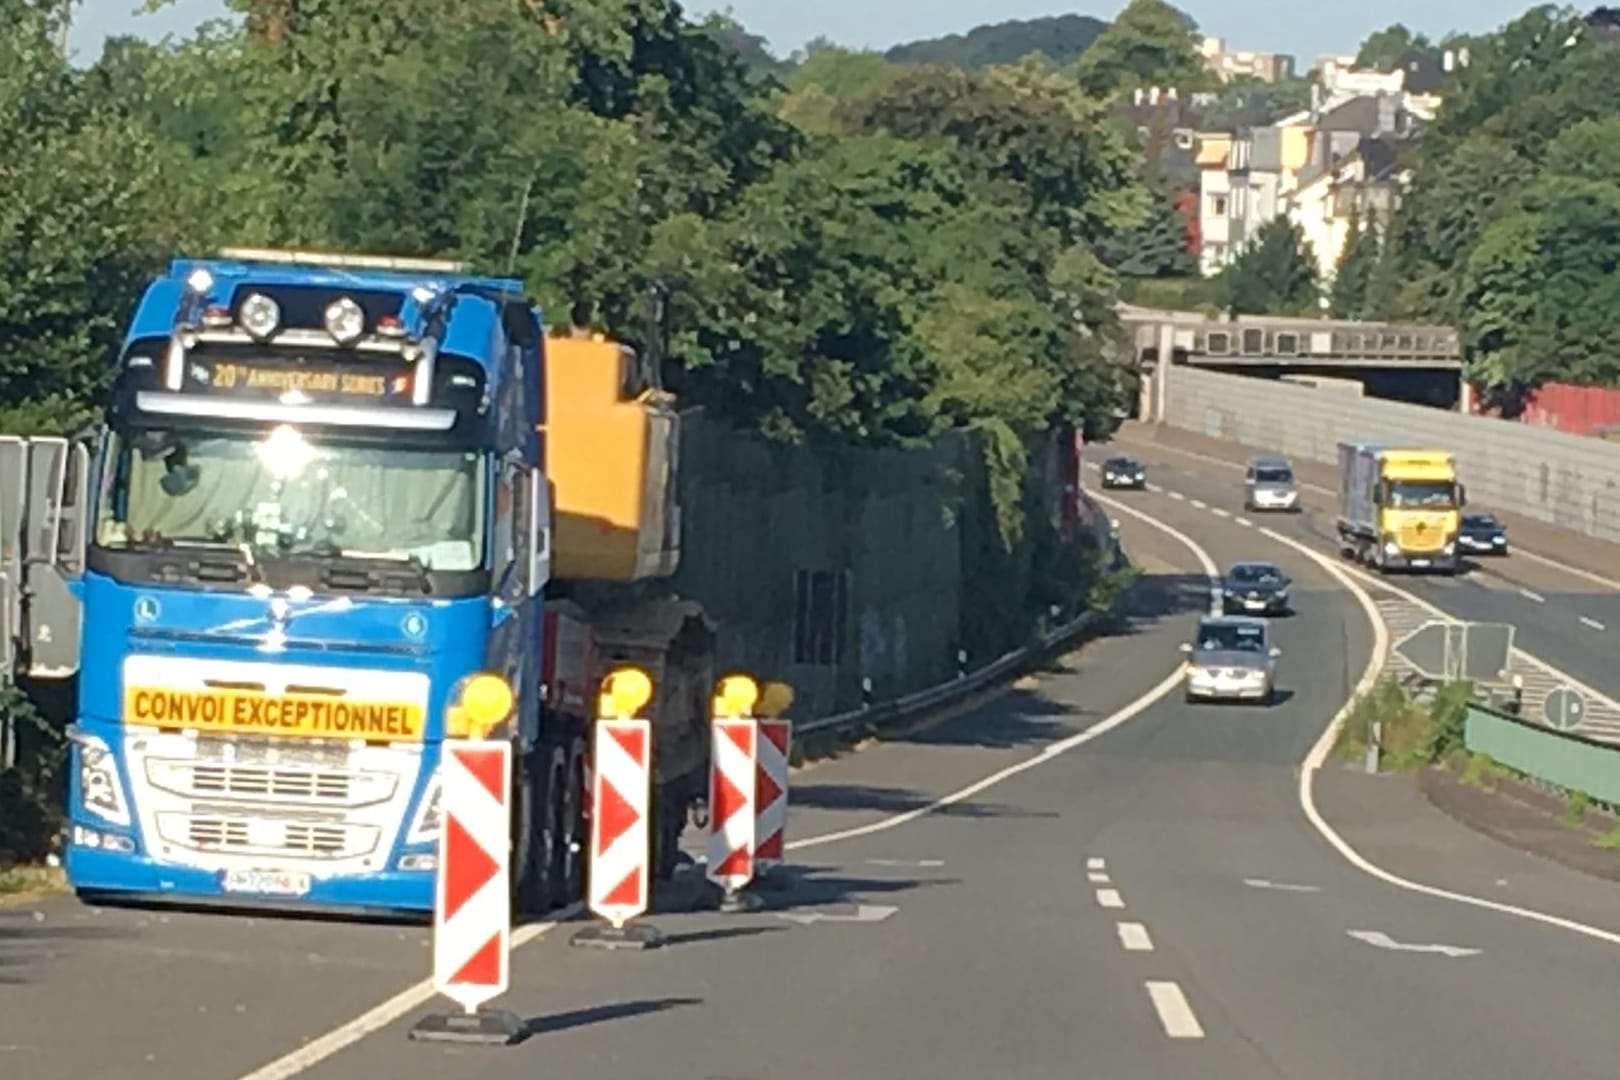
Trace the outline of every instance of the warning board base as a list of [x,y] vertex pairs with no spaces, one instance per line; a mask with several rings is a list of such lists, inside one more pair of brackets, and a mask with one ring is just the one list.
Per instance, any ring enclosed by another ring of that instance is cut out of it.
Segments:
[[432,1015],[422,1018],[409,1032],[410,1039],[418,1041],[481,1045],[512,1045],[522,1040],[525,1034],[525,1024],[516,1015],[504,1010],[481,1010],[474,1014],[457,1013]]
[[723,892],[718,905],[719,912],[730,914],[755,912],[760,910],[766,906],[764,899],[755,893],[747,891]]
[[757,867],[755,877],[750,883],[750,888],[759,892],[770,893],[790,891],[795,887],[795,883],[789,874],[785,873],[780,867]]
[[619,928],[600,923],[587,926],[578,931],[570,941],[576,947],[616,950],[637,951],[660,948],[665,942],[663,934],[653,926],[638,922]]

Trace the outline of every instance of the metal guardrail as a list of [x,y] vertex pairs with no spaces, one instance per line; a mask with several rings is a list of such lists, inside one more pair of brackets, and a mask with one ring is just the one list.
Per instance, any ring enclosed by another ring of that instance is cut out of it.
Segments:
[[1585,792],[1593,801],[1620,807],[1620,747],[1567,731],[1562,731],[1471,703],[1467,711],[1464,746],[1471,752],[1487,754],[1495,761],[1529,777],[1568,792]]
[[875,730],[976,692],[1057,647],[1072,641],[1113,616],[1116,610],[1086,612],[1073,621],[1039,638],[1032,644],[1009,652],[975,671],[900,698],[809,722],[794,724],[795,737],[818,734],[844,732],[862,729]]

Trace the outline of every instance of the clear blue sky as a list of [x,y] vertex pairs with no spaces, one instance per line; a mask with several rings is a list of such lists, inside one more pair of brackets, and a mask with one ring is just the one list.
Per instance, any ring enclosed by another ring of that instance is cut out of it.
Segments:
[[[1229,47],[1293,52],[1306,66],[1315,54],[1349,52],[1370,32],[1398,21],[1434,37],[1454,29],[1476,32],[1495,28],[1532,6],[1533,0],[1365,0],[1331,3],[1320,0],[1181,0],[1177,5],[1197,19],[1204,32],[1226,38]],[[1109,19],[1126,0],[1086,0],[1066,3],[1055,0],[785,0],[693,0],[685,5],[695,15],[729,8],[740,22],[768,39],[777,53],[787,53],[820,34],[846,45],[885,48],[901,41],[965,31],[983,23],[1066,13],[1092,14]],[[77,11],[72,44],[81,63],[93,60],[107,34],[137,33],[156,39],[170,33],[184,35],[203,20],[226,14],[224,0],[180,0],[155,15],[135,16],[141,0],[83,0]]]

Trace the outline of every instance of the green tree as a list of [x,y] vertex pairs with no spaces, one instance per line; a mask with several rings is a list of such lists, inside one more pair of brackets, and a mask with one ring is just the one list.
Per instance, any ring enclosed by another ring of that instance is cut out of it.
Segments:
[[1397,23],[1369,35],[1360,46],[1356,58],[1356,66],[1387,72],[1392,71],[1406,53],[1414,49],[1431,51],[1435,48],[1423,34],[1415,34],[1402,24]]
[[175,188],[152,138],[126,113],[95,93],[90,77],[70,70],[52,43],[49,21],[36,5],[22,0],[0,0],[0,158],[6,196],[0,203],[0,428],[11,432],[58,431],[81,420],[113,371],[107,359],[119,341],[130,302],[141,282],[187,235],[186,198]]
[[1110,238],[1101,247],[1106,262],[1119,274],[1128,277],[1185,277],[1197,273],[1197,262],[1188,247],[1188,225],[1178,203],[1180,193],[1160,176],[1149,187],[1150,201],[1147,213],[1138,224]]
[[1220,275],[1220,293],[1223,306],[1234,314],[1314,314],[1318,306],[1318,288],[1316,264],[1308,242],[1299,227],[1285,217],[1278,217],[1265,224],[1257,231],[1253,244],[1245,249]]
[[788,90],[779,107],[779,116],[809,133],[834,134],[845,128],[840,111],[880,92],[899,79],[906,69],[888,62],[879,53],[828,47],[811,52],[786,80]]
[[1102,20],[1082,15],[1061,15],[978,26],[967,33],[917,41],[897,46],[884,54],[891,62],[913,64],[945,64],[972,70],[1016,62],[1036,53],[1059,66],[1067,66],[1082,54],[1108,26]]
[[1142,87],[1175,88],[1184,95],[1214,86],[1216,79],[1199,53],[1198,26],[1191,17],[1162,0],[1132,0],[1081,55],[1074,70],[1081,86],[1092,96],[1104,97]]
[[1363,223],[1358,213],[1353,212],[1347,227],[1348,236],[1338,258],[1330,289],[1330,310],[1334,317],[1346,319],[1367,319],[1373,317],[1374,285],[1382,260],[1381,231],[1376,217]]

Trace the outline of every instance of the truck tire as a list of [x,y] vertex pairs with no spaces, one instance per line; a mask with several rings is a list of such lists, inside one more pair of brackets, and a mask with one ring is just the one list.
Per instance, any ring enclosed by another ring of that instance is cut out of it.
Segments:
[[532,915],[543,915],[550,907],[551,864],[554,857],[556,817],[549,776],[551,756],[544,743],[539,749],[521,757],[514,772],[511,883],[513,913],[516,918]]
[[551,875],[552,907],[561,907],[584,899],[586,850],[590,841],[586,818],[584,814],[586,766],[586,746],[582,736],[571,739],[566,752],[563,776],[558,792],[558,834]]

